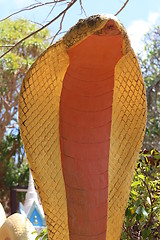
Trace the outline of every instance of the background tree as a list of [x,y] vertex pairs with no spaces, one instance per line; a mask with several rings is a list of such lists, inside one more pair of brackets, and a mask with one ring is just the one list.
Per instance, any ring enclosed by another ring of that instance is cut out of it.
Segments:
[[160,26],[156,26],[145,35],[144,47],[144,51],[139,55],[139,59],[146,87],[147,98],[148,106],[148,115],[146,132],[143,145],[144,148],[147,148],[140,153],[135,172],[133,182],[131,186],[131,192],[126,211],[122,234],[121,239],[128,240],[144,240],[142,239],[151,240],[158,240],[160,235],[160,151],[157,150],[160,149],[160,63]]
[[[38,56],[45,50],[48,45],[46,39],[48,38],[49,34],[48,30],[46,29],[36,34],[31,38],[30,38],[25,41],[11,52],[4,56],[0,61],[0,92],[1,96],[0,101],[0,116],[1,120],[0,131],[0,141],[3,137],[7,126],[11,123],[12,126],[17,120],[16,114],[17,112],[18,99],[21,83],[23,78],[26,72]],[[36,31],[37,27],[36,24],[33,24],[26,20],[21,19],[13,21],[9,19],[5,21],[0,23],[0,39],[1,53],[6,51],[9,47],[13,45],[20,39],[27,35],[31,32]]]
[[131,187],[131,191],[125,215],[122,234],[121,239],[124,240],[144,240],[142,239],[151,240],[158,240],[160,235],[160,153],[154,149],[150,151],[145,150],[140,153],[138,162],[137,163],[133,181]]
[[139,59],[145,83],[147,96],[148,111],[146,132],[144,140],[144,147],[149,149],[153,148],[160,149],[160,26],[156,26],[145,35],[144,44],[145,44],[144,51],[139,55]]
[[[24,76],[31,65],[36,59],[48,46],[49,31],[46,29],[29,38],[16,48],[0,59],[0,117],[1,121],[0,126],[0,172],[0,197],[2,202],[6,204],[8,198],[9,192],[10,185],[25,184],[28,174],[28,166],[24,157],[24,151],[22,143],[20,136],[17,118],[18,103],[18,99],[22,80],[23,80]],[[28,20],[21,19],[13,21],[8,19],[0,23],[0,50],[2,54],[4,52],[22,38],[32,32],[37,30],[37,25],[29,22]]]

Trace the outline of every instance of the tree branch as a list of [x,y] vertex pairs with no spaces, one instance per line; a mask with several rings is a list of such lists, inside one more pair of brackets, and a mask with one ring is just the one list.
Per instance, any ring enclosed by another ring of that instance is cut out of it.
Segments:
[[[52,44],[55,38],[60,32],[62,29],[62,24],[66,13],[68,9],[72,7],[77,1],[78,0],[71,0],[68,4],[66,8],[61,12],[53,19],[46,24],[35,31],[31,33],[16,43],[12,46],[5,52],[0,56],[0,60],[2,58],[8,53],[21,44],[21,43],[29,38],[34,35],[41,31],[47,27],[55,21],[60,17],[62,16],[62,18],[60,22],[60,27],[59,29],[52,40],[51,42]],[[65,0],[56,0],[52,1],[43,3],[39,2],[35,4],[33,4],[23,9],[16,12],[1,20],[0,21],[3,21],[12,16],[14,16],[14,15],[24,11],[29,10],[40,7],[45,5],[49,5],[54,4],[54,5],[49,14],[51,13],[57,3],[67,1]],[[122,11],[129,1],[130,0],[128,0],[124,3],[123,7],[114,15],[116,16]],[[80,6],[81,6],[81,10],[86,14],[83,7],[82,2],[82,0],[79,0]]]
[[0,56],[0,59],[5,56],[5,55],[11,51],[16,47],[22,43],[24,41],[34,35],[41,31],[47,27],[55,21],[61,16],[65,14],[67,10],[73,6],[77,0],[72,0],[65,9],[61,12],[53,19],[42,27],[28,35],[19,41],[12,47],[10,48],[4,53]]
[[129,1],[130,0],[127,0],[122,7],[115,15],[116,16],[123,10]]
[[57,32],[54,36],[51,42],[51,45],[58,34],[59,34],[62,29],[62,26],[63,22],[66,12],[64,12],[62,16],[62,18],[60,22],[60,26],[58,31]]
[[22,12],[35,9],[35,8],[42,7],[46,5],[51,5],[59,2],[66,1],[64,0],[57,1],[55,0],[53,1],[42,3],[38,2],[40,3],[33,4],[26,7],[13,13],[6,17],[0,20],[0,22],[1,22],[8,19],[9,18]]
[[52,8],[48,14],[44,21],[45,22],[48,18],[56,6],[57,2],[55,2]]
[[17,149],[19,145],[18,141],[16,140],[15,140],[11,149],[7,156],[6,155],[5,160],[6,162],[13,156]]
[[153,209],[154,211],[153,206],[153,201],[150,189],[149,188],[145,181],[143,181],[143,182],[147,189],[151,204],[151,211],[150,216],[146,225],[148,228],[152,220],[153,216]]
[[134,240],[133,239],[131,234],[123,224],[123,229],[127,235],[129,238],[130,236],[130,240]]
[[29,20],[29,22],[33,23],[42,27],[43,27],[43,24],[40,23],[32,20]]
[[82,3],[82,0],[79,0],[80,5],[81,9],[81,14],[84,13],[87,18],[87,15]]
[[[146,92],[147,92],[148,95],[152,90],[154,87],[158,86],[159,83],[160,85],[160,79],[158,79],[155,83],[148,88]],[[156,77],[160,77],[160,74],[156,76]]]

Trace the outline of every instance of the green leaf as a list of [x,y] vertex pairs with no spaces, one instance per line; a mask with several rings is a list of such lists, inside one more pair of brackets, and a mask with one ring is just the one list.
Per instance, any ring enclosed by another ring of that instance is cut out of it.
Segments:
[[48,240],[48,234],[46,234],[43,238],[43,240]]
[[139,181],[136,181],[132,183],[131,186],[132,187],[133,187],[137,186],[141,184]]
[[131,215],[131,213],[130,209],[127,208],[125,212],[125,216],[128,217],[132,216]]
[[143,238],[144,239],[145,239],[149,236],[150,232],[148,229],[144,229],[146,230],[143,230],[142,234]]
[[125,232],[123,230],[122,233],[121,238],[123,239],[127,239],[127,236]]
[[147,201],[149,204],[150,205],[151,205],[151,201],[149,197],[147,197]]
[[132,194],[137,196],[137,192],[135,190],[131,190],[131,192]]
[[140,206],[138,206],[136,210],[136,212],[139,216],[142,212],[142,207]]
[[138,175],[138,176],[140,179],[145,180],[145,176],[141,174]]
[[144,208],[142,208],[142,213],[145,218],[149,217],[148,216],[148,214]]

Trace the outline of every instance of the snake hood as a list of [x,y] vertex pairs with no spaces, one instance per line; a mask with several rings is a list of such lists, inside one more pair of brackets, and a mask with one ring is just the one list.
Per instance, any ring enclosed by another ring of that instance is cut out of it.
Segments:
[[123,26],[116,17],[96,15],[80,21],[65,34],[63,38],[48,48],[34,63],[26,75],[22,84],[19,102],[19,122],[21,134],[30,168],[43,205],[48,231],[49,239],[58,240],[120,240],[121,231],[135,166],[143,139],[146,121],[146,98],[144,84],[140,68],[126,32]]

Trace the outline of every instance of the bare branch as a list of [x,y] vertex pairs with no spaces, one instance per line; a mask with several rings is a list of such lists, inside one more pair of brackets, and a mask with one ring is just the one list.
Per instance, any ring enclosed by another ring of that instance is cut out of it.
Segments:
[[29,20],[29,22],[30,22],[43,27],[43,24],[42,24],[38,22],[32,21],[34,20]]
[[116,16],[123,10],[129,1],[130,0],[127,0],[122,7],[115,15]]
[[62,16],[60,23],[60,25],[59,29],[55,35],[54,36],[50,44],[52,44],[56,37],[60,32],[62,30],[62,26],[63,22],[66,12],[67,11],[65,11]]
[[87,18],[87,15],[82,3],[82,0],[79,0],[79,1],[81,8],[81,13],[84,13]]
[[24,41],[34,35],[41,31],[47,27],[55,21],[61,16],[65,14],[63,13],[67,13],[65,12],[74,5],[77,1],[78,0],[72,0],[63,11],[59,13],[56,17],[42,27],[28,35],[19,41],[12,47],[7,50],[7,51],[0,56],[0,59],[5,56],[5,55],[11,51],[16,47],[22,43]]
[[30,5],[22,9],[15,12],[0,20],[0,22],[1,22],[8,19],[9,18],[22,12],[35,9],[35,8],[42,7],[48,5],[50,5],[65,1],[66,0],[53,0],[55,1],[46,2],[44,3],[38,2],[35,4]]
[[57,3],[57,1],[53,6],[52,8],[45,19],[44,22],[46,21],[54,9]]
[[[60,22],[60,26],[59,29],[52,39],[51,43],[49,44],[52,44],[57,36],[59,35],[62,29],[62,26],[63,22],[66,12],[64,12],[64,15],[63,13],[62,18]],[[80,5],[81,9],[81,14],[84,13],[87,18],[87,15],[84,9],[82,4],[82,0],[79,0]],[[51,13],[56,4],[55,4],[49,14]],[[49,16],[48,14],[47,18]]]

